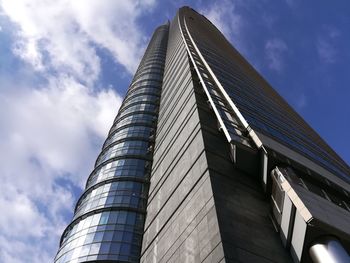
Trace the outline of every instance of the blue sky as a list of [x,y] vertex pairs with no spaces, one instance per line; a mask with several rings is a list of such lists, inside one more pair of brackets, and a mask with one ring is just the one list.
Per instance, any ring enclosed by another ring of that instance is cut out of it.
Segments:
[[89,0],[30,0],[12,1],[0,0],[0,132],[0,212],[0,262],[51,262],[56,252],[60,235],[72,216],[73,207],[92,166],[154,28],[172,18],[179,6],[188,5],[207,16],[272,85],[349,164],[350,158],[348,132],[350,128],[350,54],[349,50],[350,42],[350,1],[305,1],[299,0],[167,1],[153,0],[139,1]]

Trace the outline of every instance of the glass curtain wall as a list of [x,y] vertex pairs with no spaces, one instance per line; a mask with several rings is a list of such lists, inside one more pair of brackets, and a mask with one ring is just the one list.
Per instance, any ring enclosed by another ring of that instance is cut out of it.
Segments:
[[168,25],[164,25],[156,29],[153,36],[126,95],[95,164],[94,169],[88,178],[85,190],[77,202],[73,219],[62,235],[60,243],[60,247],[55,259],[55,263],[74,262],[105,261],[111,260],[121,262],[139,262],[147,200],[150,169],[152,165],[153,146],[157,120],[159,100],[162,82],[168,35]]

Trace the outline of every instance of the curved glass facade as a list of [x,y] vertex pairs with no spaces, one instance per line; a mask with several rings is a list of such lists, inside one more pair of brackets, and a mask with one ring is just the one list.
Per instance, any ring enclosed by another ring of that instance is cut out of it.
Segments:
[[130,86],[123,103],[106,139],[101,152],[96,161],[94,169],[88,178],[85,191],[77,202],[73,219],[71,223],[65,230],[61,238],[60,247],[55,259],[55,263],[76,262],[115,261],[122,262],[139,262],[148,193],[149,176],[156,123],[158,112],[158,107],[163,75],[168,34],[168,24],[158,28],[154,34]]

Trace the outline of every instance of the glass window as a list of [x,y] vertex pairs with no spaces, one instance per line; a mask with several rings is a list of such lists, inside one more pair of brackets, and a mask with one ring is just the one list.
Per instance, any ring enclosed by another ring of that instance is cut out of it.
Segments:
[[[124,160],[122,159],[117,160],[107,163],[102,166],[93,173],[88,180],[88,187],[94,184],[107,179],[115,177],[122,177],[126,176],[135,177],[145,177],[145,167],[146,161],[141,159],[130,159],[132,158]],[[123,160],[125,164],[120,164]]]
[[153,128],[144,126],[130,126],[117,131],[109,136],[105,142],[104,145],[104,149],[111,144],[116,141],[128,138],[134,137],[138,137],[148,139],[151,134],[153,130]]
[[[108,221],[108,225],[91,226],[87,229],[78,231],[79,227],[76,227],[76,225],[86,225],[85,218],[69,229],[65,235],[65,239],[61,246],[56,258],[57,262],[63,262],[73,260],[79,258],[79,260],[85,260],[93,255],[101,255],[101,253],[106,253],[106,255],[110,252],[120,256],[121,251],[127,251],[131,249],[131,247],[137,247],[137,252],[141,245],[141,236],[143,225],[142,221],[139,221],[137,225],[125,225],[125,222],[130,219],[138,217],[143,218],[142,214],[137,215],[135,212],[119,211],[113,211],[109,212],[103,212],[99,217],[101,223],[106,223],[103,218],[117,218],[117,225],[112,221]],[[128,242],[127,246],[122,247],[121,242]],[[94,219],[93,219],[88,221],[94,222]],[[94,218],[95,215],[89,217]]]
[[103,232],[96,232],[93,240],[95,242],[101,242],[103,238]]
[[130,140],[126,141],[123,141],[113,145],[110,145],[107,149],[106,147],[102,153],[101,153],[96,162],[96,166],[109,159],[114,157],[126,155],[141,155],[143,156],[147,154],[147,151],[149,143],[148,141],[136,140]]
[[101,216],[101,218],[99,223],[100,225],[105,224],[108,222],[108,218],[109,214],[108,212],[103,212]]
[[136,103],[144,102],[155,103],[159,100],[159,96],[152,95],[148,94],[141,94],[143,93],[132,96],[124,101],[123,104],[124,107],[128,105],[130,105]]
[[140,103],[130,105],[125,107],[121,109],[120,110],[118,114],[119,114],[119,117],[121,117],[127,114],[135,112],[147,112],[156,113],[157,105],[144,102],[138,102]]
[[82,257],[80,256],[85,256],[89,254],[90,249],[91,245],[85,245],[83,246],[82,246],[79,256]]
[[132,236],[133,236],[131,232],[124,232],[123,235],[123,242],[131,243],[132,241]]
[[116,231],[115,233],[114,231],[113,241],[118,241],[118,242],[123,240],[123,233],[125,232],[120,231]]
[[126,223],[127,213],[128,212],[122,211],[119,213],[119,215],[117,220],[117,224],[124,224]]
[[143,86],[138,86],[140,87],[128,91],[127,96],[133,96],[138,94],[149,93],[157,95],[161,94],[160,93],[160,86],[158,87],[147,85],[141,85]]
[[122,243],[120,250],[120,254],[129,255],[130,251],[130,244]]
[[136,224],[135,223],[136,218],[136,214],[134,213],[129,213],[127,217],[127,224],[132,225]]
[[101,243],[93,243],[92,245],[91,243],[90,253],[89,253],[90,255],[97,254],[98,254],[98,251],[99,253]]
[[100,249],[99,254],[108,254],[109,252],[110,247],[110,243],[101,243],[101,245]]
[[113,233],[114,234],[112,231],[108,231],[106,232],[105,232],[103,237],[103,241],[112,241],[113,237]]
[[118,243],[113,243],[115,242],[111,243],[111,245],[110,250],[111,254],[119,254],[120,252],[120,245],[122,244]]
[[94,238],[94,234],[90,233],[91,234],[87,234],[85,238],[84,244],[88,244],[92,243],[92,242]]

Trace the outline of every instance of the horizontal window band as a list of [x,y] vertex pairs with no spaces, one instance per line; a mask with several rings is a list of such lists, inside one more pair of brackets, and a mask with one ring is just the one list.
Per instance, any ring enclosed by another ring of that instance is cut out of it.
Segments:
[[[96,189],[106,184],[112,183],[115,182],[123,182],[121,181],[130,182],[140,183],[146,185],[150,184],[149,183],[149,180],[144,178],[128,177],[115,177],[111,178],[101,181],[94,185],[92,185],[85,189],[82,195],[78,199],[74,209],[74,213],[76,212],[78,205],[83,197],[84,197],[89,193],[95,189]],[[149,195],[145,195],[144,198],[147,198],[148,196]]]
[[[93,170],[90,174],[87,181],[89,181],[91,177],[97,170],[105,165],[114,161],[129,159],[133,159],[145,161],[151,162],[152,161],[151,158],[142,156],[134,156],[128,155],[130,156],[122,156],[114,157],[108,160],[107,160],[96,167]],[[146,172],[146,169],[145,170]]]
[[134,212],[145,215],[146,213],[146,211],[127,207],[122,207],[118,208],[114,207],[110,207],[106,208],[100,208],[86,213],[73,220],[64,230],[60,240],[60,246],[62,246],[62,242],[65,236],[65,233],[76,224],[80,221],[86,218],[95,214],[103,213],[104,212],[121,211]]

